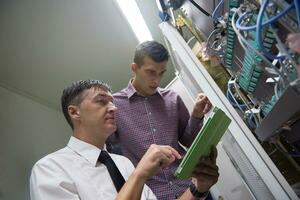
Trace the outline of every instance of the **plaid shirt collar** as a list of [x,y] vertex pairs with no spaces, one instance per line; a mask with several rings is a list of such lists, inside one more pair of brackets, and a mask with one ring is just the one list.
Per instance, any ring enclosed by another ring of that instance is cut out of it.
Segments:
[[[128,99],[131,99],[134,95],[138,95],[140,96],[137,92],[132,83],[133,79],[130,79],[128,84],[125,90],[127,95]],[[158,95],[162,96],[161,91],[162,89],[158,87],[156,93],[152,95],[160,94]]]

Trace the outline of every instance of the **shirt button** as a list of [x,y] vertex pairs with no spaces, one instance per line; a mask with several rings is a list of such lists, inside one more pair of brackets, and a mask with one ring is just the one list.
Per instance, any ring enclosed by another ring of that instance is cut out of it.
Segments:
[[149,116],[150,115],[153,113],[149,112]]
[[171,181],[168,183],[171,185],[174,183]]
[[156,132],[156,130],[157,129],[153,128],[153,132]]

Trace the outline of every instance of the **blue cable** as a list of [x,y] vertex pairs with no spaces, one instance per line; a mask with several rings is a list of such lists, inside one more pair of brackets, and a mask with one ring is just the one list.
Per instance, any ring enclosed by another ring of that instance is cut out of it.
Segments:
[[300,29],[300,1],[298,0],[294,0],[294,1],[296,12],[298,25],[298,29]]
[[[280,18],[286,14],[291,10],[293,9],[294,5],[295,4],[291,4],[285,9],[277,15],[267,20],[262,23],[262,27],[264,27],[271,24],[276,21]],[[256,29],[256,25],[248,26],[243,26],[242,27],[241,22],[245,17],[247,15],[251,13],[245,13],[239,17],[236,22],[236,26],[238,30],[247,31]],[[294,0],[296,1],[298,0]]]
[[234,101],[233,103],[234,100],[233,99],[234,97],[230,94],[229,96],[229,91],[227,90],[226,94],[227,98],[232,105],[233,106],[236,108],[240,108],[239,107],[243,109],[241,110],[245,111],[247,108],[248,107],[244,104],[239,104],[237,105]]
[[247,116],[247,122],[249,126],[253,129],[256,129],[257,127],[256,123],[254,122],[252,121],[254,120],[252,120],[254,116],[253,115],[252,113],[248,118]]
[[[215,19],[215,16],[218,11],[224,2],[226,0],[221,0],[216,7],[213,12],[211,16],[212,16],[213,19]],[[297,0],[295,0],[295,1],[296,1]]]
[[268,4],[269,4],[269,0],[264,0],[260,9],[257,17],[256,30],[256,36],[258,48],[261,50],[266,57],[273,60],[276,59],[283,59],[286,57],[284,56],[275,56],[268,53],[264,51],[264,48],[262,44],[262,39],[261,35],[262,31],[262,24],[264,13],[266,9]]

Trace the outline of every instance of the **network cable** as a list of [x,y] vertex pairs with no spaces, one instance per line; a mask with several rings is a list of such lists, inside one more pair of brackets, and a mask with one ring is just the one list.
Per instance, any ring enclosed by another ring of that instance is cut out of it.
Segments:
[[[235,24],[235,19],[237,15],[238,12],[240,12],[241,7],[237,9],[233,9],[236,11],[234,11],[232,19],[231,18],[232,27],[237,36],[238,39],[242,47],[245,51],[249,51],[249,49],[253,51],[257,55],[265,62],[265,64],[271,68],[279,75],[281,74],[279,70],[279,69],[272,65],[272,63],[261,53],[250,44],[249,43],[239,31],[236,27]],[[272,77],[271,78],[276,82],[278,81]]]
[[[274,16],[267,20],[262,22],[262,27],[264,27],[271,24],[276,21],[282,17],[294,8],[294,4],[291,4],[281,12],[275,16]],[[236,22],[236,26],[238,30],[245,31],[255,30],[256,29],[256,25],[246,26],[241,25],[241,23],[244,19],[244,18],[250,14],[251,14],[250,12],[246,12],[239,17]]]
[[197,8],[204,14],[208,17],[212,16],[204,9],[194,1],[192,0],[188,0]]
[[216,18],[216,14],[221,7],[225,0],[221,0],[216,7],[213,12],[211,16],[212,16],[213,20],[214,19]]
[[276,56],[272,55],[267,52],[264,51],[264,48],[262,44],[262,39],[261,35],[262,31],[262,21],[264,16],[265,8],[266,10],[268,3],[269,5],[269,0],[264,0],[258,14],[257,18],[256,31],[256,35],[257,43],[259,48],[263,53],[264,55],[270,59],[274,59],[272,60],[279,59],[283,59],[286,57],[284,56]]
[[298,0],[294,0],[294,1],[296,12],[298,24],[298,28],[300,31],[300,1]]

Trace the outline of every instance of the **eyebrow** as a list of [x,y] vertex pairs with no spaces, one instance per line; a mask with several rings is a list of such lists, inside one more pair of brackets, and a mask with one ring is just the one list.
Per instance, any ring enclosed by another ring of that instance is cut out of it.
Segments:
[[99,98],[108,98],[112,100],[113,101],[114,100],[113,96],[106,93],[98,93],[94,98],[94,99]]

